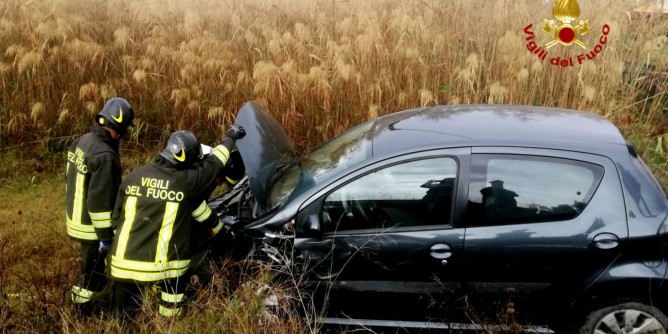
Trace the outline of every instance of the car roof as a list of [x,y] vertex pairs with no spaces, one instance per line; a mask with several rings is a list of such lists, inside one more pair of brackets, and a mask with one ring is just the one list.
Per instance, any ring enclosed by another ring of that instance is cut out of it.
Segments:
[[385,150],[386,146],[405,147],[410,143],[424,146],[435,145],[448,146],[465,145],[469,146],[498,145],[563,148],[593,148],[597,146],[626,145],[624,138],[617,128],[611,122],[596,114],[566,109],[533,106],[515,105],[441,105],[428,108],[415,109],[388,115],[375,120],[374,156]]

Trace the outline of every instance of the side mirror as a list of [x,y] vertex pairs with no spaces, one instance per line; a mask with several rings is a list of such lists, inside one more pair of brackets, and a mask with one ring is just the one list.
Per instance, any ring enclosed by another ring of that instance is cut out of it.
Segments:
[[302,226],[302,230],[305,235],[313,236],[314,235],[319,235],[321,231],[320,222],[318,215],[314,214],[313,214],[306,216],[303,220]]

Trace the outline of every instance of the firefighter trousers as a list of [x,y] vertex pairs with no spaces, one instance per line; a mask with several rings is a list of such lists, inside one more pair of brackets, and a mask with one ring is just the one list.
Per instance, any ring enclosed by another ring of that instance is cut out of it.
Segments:
[[78,283],[72,287],[72,300],[78,310],[85,314],[91,313],[91,300],[94,293],[99,292],[103,289],[107,281],[105,273],[105,259],[107,252],[99,252],[97,243],[81,243],[81,258],[83,263],[80,268],[80,275]]
[[113,281],[112,302],[115,312],[126,320],[134,318],[138,310],[139,310],[147,292],[156,294],[160,299],[159,314],[166,317],[172,317],[180,315],[182,311],[182,306],[185,300],[186,281],[187,275],[174,279],[168,279],[158,282],[151,283],[139,282]]

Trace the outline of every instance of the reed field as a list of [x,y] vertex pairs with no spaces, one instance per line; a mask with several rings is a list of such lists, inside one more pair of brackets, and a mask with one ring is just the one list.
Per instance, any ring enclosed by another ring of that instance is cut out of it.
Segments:
[[[125,171],[151,160],[172,130],[193,130],[204,143],[215,144],[245,101],[255,100],[266,107],[286,130],[299,152],[305,151],[364,121],[399,110],[439,104],[518,104],[569,108],[597,113],[612,121],[633,144],[665,186],[668,182],[668,18],[638,17],[631,10],[647,1],[631,0],[579,0],[580,20],[590,19],[591,32],[579,38],[588,45],[586,50],[576,45],[551,47],[545,60],[528,50],[528,24],[539,47],[552,39],[541,31],[543,18],[551,19],[554,1],[530,0],[141,0],[1,0],[0,5],[0,251],[0,332],[73,333],[127,330],[109,316],[83,321],[76,320],[64,293],[76,275],[77,247],[66,236],[64,217],[63,155],[71,140],[87,132],[93,118],[109,97],[120,96],[130,100],[136,112],[136,125],[121,146]],[[301,305],[295,305],[291,287],[272,286],[290,307],[273,312],[281,316],[269,319],[261,303],[264,297],[254,292],[264,283],[271,284],[271,270],[249,260],[248,264],[232,264],[214,273],[223,287],[214,285],[203,290],[184,321],[168,322],[146,311],[132,332],[178,332],[291,333],[318,329],[298,316]],[[607,37],[596,57],[579,64],[575,56],[590,52]],[[551,57],[572,58],[575,66],[554,66]],[[239,276],[255,285],[238,284]]]

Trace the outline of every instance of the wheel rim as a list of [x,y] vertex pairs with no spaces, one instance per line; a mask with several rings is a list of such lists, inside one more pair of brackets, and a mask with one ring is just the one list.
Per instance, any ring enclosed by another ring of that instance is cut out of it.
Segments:
[[605,315],[596,325],[594,332],[594,334],[666,334],[666,330],[657,318],[645,312],[632,309],[625,309],[623,310],[618,310]]

